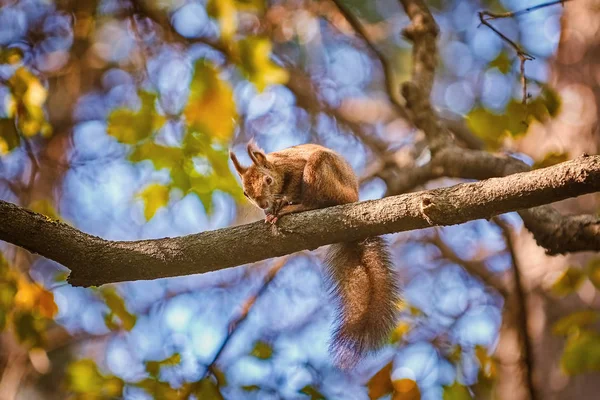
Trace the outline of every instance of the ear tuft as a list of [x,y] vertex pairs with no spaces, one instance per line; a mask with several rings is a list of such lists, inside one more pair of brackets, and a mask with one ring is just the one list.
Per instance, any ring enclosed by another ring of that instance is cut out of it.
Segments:
[[249,142],[247,146],[248,155],[249,155],[255,165],[260,166],[267,166],[267,159],[265,154],[263,150],[257,146],[256,142],[252,138]]
[[239,175],[242,176],[247,170],[248,169],[242,166],[241,165],[232,150],[230,150],[229,153],[230,159],[231,159],[236,170]]

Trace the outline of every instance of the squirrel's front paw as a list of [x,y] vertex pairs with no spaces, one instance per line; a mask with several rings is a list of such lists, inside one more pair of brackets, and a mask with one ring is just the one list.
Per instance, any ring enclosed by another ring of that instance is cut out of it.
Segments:
[[273,225],[274,224],[277,222],[279,216],[269,213],[265,215],[265,223],[269,223]]

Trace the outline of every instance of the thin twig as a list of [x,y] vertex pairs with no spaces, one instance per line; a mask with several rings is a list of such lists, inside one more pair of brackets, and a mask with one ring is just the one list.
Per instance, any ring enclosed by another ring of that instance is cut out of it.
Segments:
[[266,275],[265,279],[259,289],[245,301],[238,316],[229,323],[228,335],[225,338],[212,360],[208,365],[204,376],[206,377],[211,374],[214,374],[214,368],[219,358],[239,327],[247,318],[250,310],[254,305],[258,299],[266,290],[277,274],[288,261],[290,257],[282,257],[274,263]]
[[526,8],[521,10],[511,12],[501,13],[493,13],[488,11],[484,11],[483,14],[487,17],[486,20],[491,20],[496,19],[517,17],[530,12],[543,8],[559,4],[562,4],[564,7],[564,3],[571,0],[557,0],[553,1]]
[[479,12],[480,22],[488,27],[495,33],[504,41],[514,48],[520,60],[520,70],[521,82],[523,90],[522,99],[522,103],[526,105],[528,96],[527,91],[527,80],[525,74],[525,62],[530,60],[534,60],[536,58],[530,54],[526,52],[516,43],[510,39],[488,22],[488,19],[485,18],[486,12]]

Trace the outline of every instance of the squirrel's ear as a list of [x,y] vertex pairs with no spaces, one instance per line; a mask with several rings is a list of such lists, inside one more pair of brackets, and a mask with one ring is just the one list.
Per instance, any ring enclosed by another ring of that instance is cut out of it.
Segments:
[[229,153],[230,157],[237,172],[241,177],[245,172],[246,172],[247,168],[243,167],[239,162],[233,151],[230,150]]
[[252,160],[255,165],[260,166],[265,166],[267,165],[267,161],[266,156],[263,150],[259,148],[253,140],[252,140],[248,143],[247,148],[248,154]]

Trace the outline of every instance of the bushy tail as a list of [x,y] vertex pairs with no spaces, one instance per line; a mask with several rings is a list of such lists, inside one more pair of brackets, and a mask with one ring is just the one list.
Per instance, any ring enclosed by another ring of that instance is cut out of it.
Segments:
[[327,255],[326,263],[329,270],[329,276],[331,283],[331,290],[338,305],[339,314],[330,349],[337,365],[341,368],[351,368],[366,354],[381,347],[385,342],[394,326],[396,321],[398,290],[393,274],[389,251],[383,237],[375,237],[356,242],[339,243],[330,246]]

